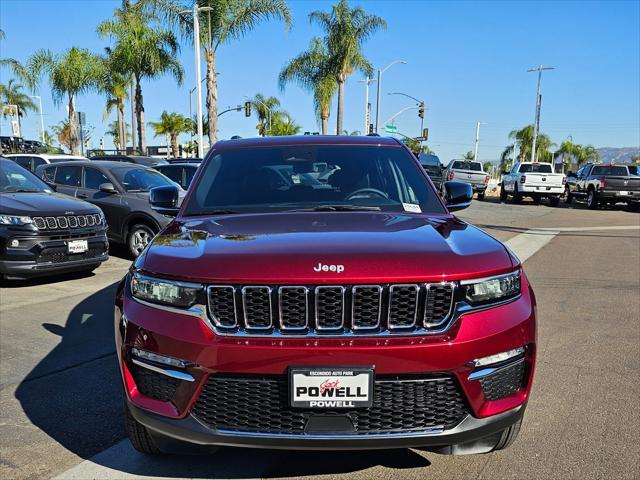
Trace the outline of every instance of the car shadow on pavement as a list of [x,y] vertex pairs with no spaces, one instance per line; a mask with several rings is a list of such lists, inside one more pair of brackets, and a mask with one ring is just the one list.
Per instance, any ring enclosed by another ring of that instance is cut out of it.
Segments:
[[43,358],[26,376],[17,387],[15,395],[31,423],[65,448],[80,457],[91,461],[98,470],[104,467],[131,475],[176,478],[190,477],[207,478],[245,478],[266,477],[270,478],[352,472],[380,466],[396,469],[421,468],[431,464],[423,456],[411,450],[313,452],[257,449],[223,448],[214,454],[181,456],[175,455],[149,456],[136,452],[125,438],[122,392],[114,345],[113,307],[117,282],[85,298],[72,309],[64,326],[46,323],[41,326],[50,333],[60,337],[60,343]]
[[91,272],[69,272],[59,275],[50,275],[23,280],[5,280],[0,277],[0,288],[17,288],[31,286],[36,286],[45,285],[72,280],[95,277],[95,273]]

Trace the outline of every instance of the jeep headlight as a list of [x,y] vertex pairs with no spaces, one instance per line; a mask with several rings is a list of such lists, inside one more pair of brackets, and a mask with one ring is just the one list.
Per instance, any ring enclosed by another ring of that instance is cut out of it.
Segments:
[[197,303],[199,295],[203,290],[202,285],[174,281],[146,276],[134,272],[130,278],[131,292],[134,297],[144,301],[181,308],[188,308]]
[[509,274],[479,279],[466,280],[460,282],[464,292],[466,301],[473,306],[489,304],[506,300],[518,296],[521,292],[521,274],[519,270]]
[[14,225],[21,226],[33,223],[33,221],[30,217],[26,216],[18,216],[6,215],[0,214],[0,224],[5,225]]

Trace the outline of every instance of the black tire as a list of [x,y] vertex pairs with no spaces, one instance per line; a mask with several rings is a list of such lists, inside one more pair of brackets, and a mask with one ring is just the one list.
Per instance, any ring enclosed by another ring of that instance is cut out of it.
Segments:
[[537,205],[541,203],[541,197],[537,195],[534,195],[533,198],[533,203]]
[[481,192],[477,193],[477,200],[481,201],[484,200],[485,197],[485,193],[484,192]]
[[549,203],[551,207],[558,207],[560,203],[560,197],[558,196],[551,196],[553,197],[549,197]]
[[129,230],[127,234],[127,247],[130,254],[135,259],[144,249],[156,234],[151,227],[144,224],[134,224]]
[[633,212],[636,212],[640,210],[640,202],[627,202],[628,209]]
[[125,411],[125,424],[126,432],[134,448],[139,452],[152,455],[156,455],[161,453],[160,449],[156,445],[152,436],[146,427],[135,420],[128,407],[125,403],[124,409]]
[[522,421],[522,418],[518,422],[503,430],[502,434],[496,445],[492,451],[498,451],[503,450],[511,446],[516,439],[519,433]]
[[518,204],[522,202],[522,196],[519,192],[518,190],[518,186],[517,182],[514,186],[513,201],[513,203]]
[[573,196],[568,186],[566,186],[565,189],[564,195],[563,196],[565,205],[566,204],[571,204],[573,200]]
[[591,188],[588,192],[587,197],[587,205],[588,209],[592,209],[593,210],[598,208],[599,204],[599,202],[597,194],[595,190]]
[[500,187],[500,202],[502,203],[506,203],[507,199],[508,196],[503,184],[501,184]]

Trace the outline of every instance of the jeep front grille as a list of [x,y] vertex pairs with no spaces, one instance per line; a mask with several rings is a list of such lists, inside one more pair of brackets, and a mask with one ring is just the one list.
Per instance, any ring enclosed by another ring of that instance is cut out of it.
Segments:
[[101,225],[102,223],[102,219],[100,214],[89,214],[87,215],[48,217],[33,217],[33,222],[38,230],[53,230],[75,228],[83,228],[88,226]]
[[451,283],[371,285],[339,285],[253,286],[212,285],[207,288],[209,318],[220,333],[289,334],[303,334],[315,332],[321,334],[393,332],[439,331],[451,317],[455,294],[455,284]]

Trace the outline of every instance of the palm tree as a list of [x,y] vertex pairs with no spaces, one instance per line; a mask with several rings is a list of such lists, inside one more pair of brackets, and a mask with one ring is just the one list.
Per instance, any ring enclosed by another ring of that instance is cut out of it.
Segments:
[[270,127],[268,130],[268,135],[273,136],[278,136],[295,135],[301,132],[302,127],[294,121],[287,112],[280,111],[275,113]]
[[309,17],[312,23],[317,23],[325,32],[325,41],[329,55],[329,70],[334,74],[338,87],[337,128],[335,132],[339,133],[343,131],[343,108],[345,83],[349,75],[358,70],[370,76],[373,72],[373,68],[362,52],[362,44],[374,33],[380,29],[386,29],[386,21],[380,17],[373,15],[369,15],[360,7],[350,8],[346,0],[339,0],[338,4],[333,7],[331,13],[319,11],[312,12]]
[[[13,79],[9,79],[6,85],[4,84],[0,84],[0,107],[4,107],[6,105],[17,105],[17,111],[18,123],[21,128],[21,118],[30,110],[34,111],[37,110],[37,106],[29,96],[23,92],[23,85],[19,84]],[[7,115],[3,108],[3,117],[7,117]]]
[[287,82],[294,81],[304,88],[313,92],[315,112],[321,123],[322,135],[328,135],[328,125],[331,103],[338,87],[335,75],[329,70],[329,63],[330,59],[327,47],[320,38],[313,38],[308,50],[300,54],[283,67],[279,75],[279,86],[282,91]]
[[[530,159],[533,140],[533,125],[528,125],[519,130],[514,130],[509,133],[509,138],[516,141],[519,146],[519,161],[527,161]],[[536,140],[536,160],[543,161],[551,161],[552,155],[550,148],[555,145],[547,135],[539,133]],[[501,163],[501,167],[512,151],[513,146],[508,146],[502,154]]]
[[181,133],[189,131],[191,127],[190,120],[182,115],[177,113],[169,113],[165,110],[161,115],[160,121],[156,122],[149,122],[149,124],[154,130],[156,136],[164,135],[168,139],[167,144],[171,144],[171,151],[172,157],[177,158],[179,149],[178,146],[178,138]]
[[572,141],[566,140],[561,143],[558,152],[562,154],[564,162],[566,166],[565,168],[567,172],[571,172],[573,168],[573,158],[575,158],[577,154],[579,145],[575,144]]
[[54,102],[58,105],[66,95],[68,101],[69,150],[74,154],[79,154],[78,126],[75,109],[75,97],[81,94],[98,89],[100,81],[104,73],[104,63],[101,58],[95,55],[86,49],[73,47],[63,53],[55,55],[48,49],[42,49],[37,51],[27,60],[25,69],[28,74],[29,87],[34,90],[42,76],[46,74],[50,83]]
[[599,162],[600,158],[599,154],[595,148],[591,145],[584,146],[576,145],[576,152],[575,157],[577,161],[577,168],[588,162]]
[[133,7],[125,0],[122,9],[116,9],[113,19],[104,21],[98,26],[97,31],[100,36],[109,36],[115,40],[114,46],[106,49],[112,64],[125,77],[132,75],[135,81],[135,98],[138,145],[144,154],[146,150],[146,142],[143,98],[141,85],[141,81],[153,79],[166,73],[172,74],[180,86],[183,78],[183,69],[177,57],[179,45],[174,33],[155,24],[156,17],[137,8]]
[[469,160],[472,161],[475,159],[475,155],[474,152],[470,151],[468,151],[461,157],[465,160]]
[[[123,125],[119,125],[117,121],[113,121],[108,125],[108,129],[105,131],[105,135],[111,136],[113,139],[113,143],[117,150],[122,151],[126,151],[126,146],[127,142],[131,139],[131,135],[128,130],[129,124],[125,122],[125,124]],[[125,127],[124,128],[125,136],[121,137],[122,133],[120,129],[121,126]]]
[[266,97],[258,93],[250,101],[252,107],[258,117],[259,122],[256,128],[258,131],[259,135],[264,137],[267,133],[269,128],[269,123],[273,122],[273,116],[277,114],[277,109],[280,105],[280,101],[275,97]]
[[127,89],[129,83],[129,79],[117,71],[116,67],[110,62],[108,62],[108,67],[105,75],[101,83],[101,89],[107,96],[103,118],[104,121],[111,113],[115,107],[117,113],[116,130],[117,134],[114,138],[114,144],[116,144],[118,150],[126,150],[127,140],[131,137],[126,129],[125,114],[125,102],[128,96]]

